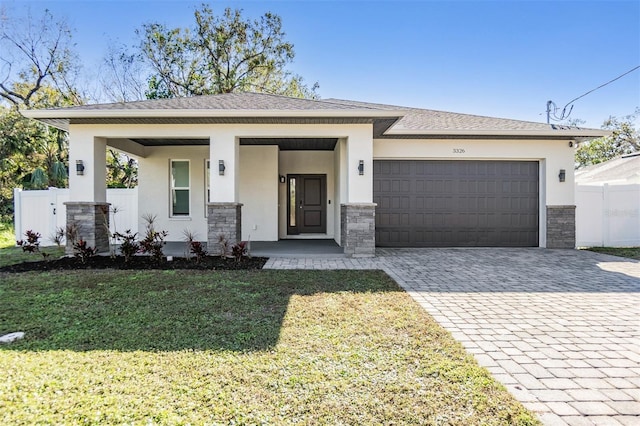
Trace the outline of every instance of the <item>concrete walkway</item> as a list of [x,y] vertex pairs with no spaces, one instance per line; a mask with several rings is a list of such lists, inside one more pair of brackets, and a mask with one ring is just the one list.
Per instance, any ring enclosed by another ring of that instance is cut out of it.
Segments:
[[264,267],[291,269],[384,269],[428,312],[444,327],[525,406],[538,414],[546,425],[640,425],[640,262],[583,251],[534,249],[378,249],[376,259],[301,259],[271,258]]

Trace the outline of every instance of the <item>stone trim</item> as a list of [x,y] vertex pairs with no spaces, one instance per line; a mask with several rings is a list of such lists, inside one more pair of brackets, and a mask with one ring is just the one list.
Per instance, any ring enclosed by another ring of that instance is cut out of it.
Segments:
[[373,203],[349,203],[347,204],[341,204],[341,244],[347,257],[375,257],[375,208],[377,204]]
[[224,235],[228,242],[231,244],[241,241],[242,232],[241,227],[241,209],[244,204],[231,202],[221,202],[217,203],[207,203],[207,219],[208,225],[207,229],[208,247],[218,247],[219,235]]
[[[76,229],[76,240],[81,239],[87,242],[88,246],[97,248],[99,253],[109,252],[109,220],[110,222],[109,208],[110,204],[105,202],[83,202],[71,201],[63,203],[66,207],[66,218],[67,230],[72,227]],[[68,254],[73,254],[73,247],[74,239],[67,236],[66,240],[65,251]]]
[[547,248],[574,249],[576,244],[575,212],[576,206],[572,205],[561,205],[549,206],[546,206],[546,224]]

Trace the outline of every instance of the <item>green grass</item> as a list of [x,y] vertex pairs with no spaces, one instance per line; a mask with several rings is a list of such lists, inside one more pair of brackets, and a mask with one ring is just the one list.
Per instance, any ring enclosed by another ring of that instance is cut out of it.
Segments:
[[599,253],[602,253],[616,256],[629,258],[633,259],[640,260],[640,247],[615,248],[611,247],[590,247],[592,248],[587,248],[587,250]]
[[0,222],[0,248],[15,246],[16,241],[14,229],[13,224],[8,222]]
[[[0,222],[0,267],[23,262],[39,261],[43,260],[43,256],[38,253],[25,253],[20,247],[16,247],[16,241],[13,224],[5,222]],[[64,249],[56,247],[43,247],[40,251],[51,256],[51,258],[59,257],[64,255]]]
[[381,271],[273,271],[233,272],[157,271],[79,271],[71,273],[38,273],[0,275],[0,332],[26,331],[26,339],[0,348],[0,424],[347,424],[351,425],[372,424],[538,424],[534,417],[519,404],[398,286]]

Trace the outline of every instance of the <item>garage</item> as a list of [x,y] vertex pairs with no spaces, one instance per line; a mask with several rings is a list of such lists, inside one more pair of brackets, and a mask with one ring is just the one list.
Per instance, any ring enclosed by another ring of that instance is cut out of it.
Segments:
[[374,160],[373,195],[376,204],[375,229],[376,245],[382,247],[530,247],[539,245],[539,163],[535,161],[413,160]]

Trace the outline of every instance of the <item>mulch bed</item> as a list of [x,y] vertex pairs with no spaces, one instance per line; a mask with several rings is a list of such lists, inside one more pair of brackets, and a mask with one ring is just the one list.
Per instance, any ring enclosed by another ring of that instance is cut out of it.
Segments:
[[95,256],[88,258],[84,263],[77,257],[66,257],[41,261],[27,262],[0,267],[0,272],[10,272],[15,273],[19,272],[93,269],[147,270],[179,270],[183,269],[198,270],[250,270],[261,269],[269,258],[259,257],[242,258],[239,262],[232,258],[222,258],[218,256],[205,256],[199,263],[194,258],[188,259],[174,256],[172,261],[163,260],[157,261],[147,256],[136,256],[125,262],[124,257]]

